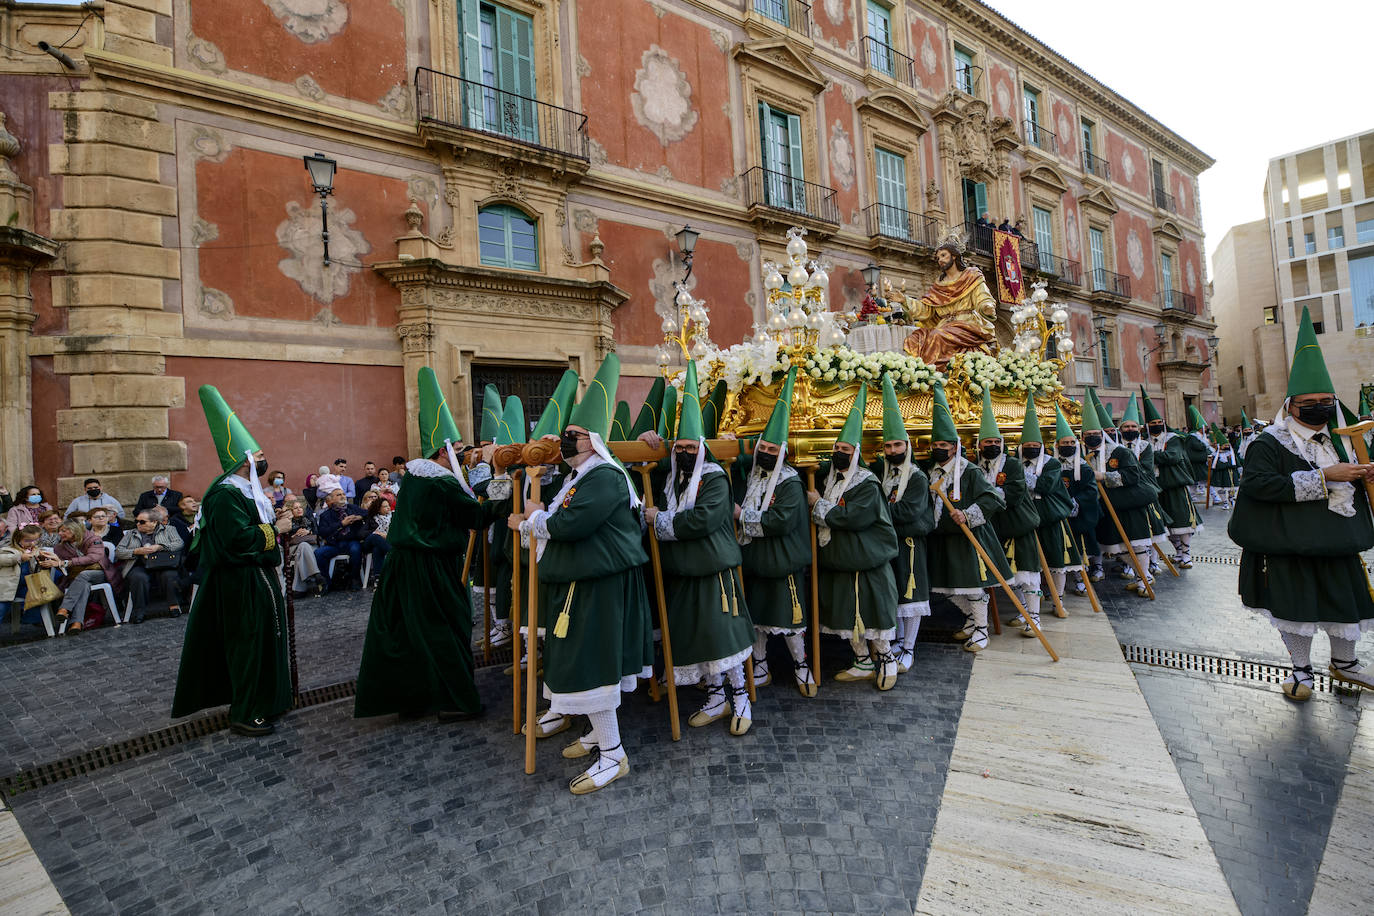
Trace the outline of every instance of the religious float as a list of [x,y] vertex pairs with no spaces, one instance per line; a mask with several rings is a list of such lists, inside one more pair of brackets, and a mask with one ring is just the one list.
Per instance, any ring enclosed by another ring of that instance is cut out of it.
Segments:
[[[1028,389],[1034,392],[1041,425],[1053,429],[1055,404],[1075,426],[1080,420],[1080,406],[1063,394],[1062,371],[1074,352],[1066,309],[1049,301],[1044,282],[1037,282],[1025,296],[1015,248],[998,281],[1000,308],[979,268],[963,265],[963,239],[950,236],[935,250],[941,276],[919,299],[885,284],[883,313],[901,312],[917,326],[904,341],[903,351],[860,353],[845,343],[855,316],[830,310],[828,299],[829,271],[809,257],[804,228],[789,229],[786,264],[763,261],[766,319],[749,340],[722,350],[710,343],[708,307],[679,283],[676,315],[665,318],[658,362],[666,376],[677,353],[697,361],[701,398],[723,380],[728,390],[720,427],[744,437],[760,432],[767,422],[789,367],[799,368],[791,408],[790,438],[792,454],[803,461],[829,448],[867,381],[865,450],[877,447],[882,422],[881,377],[891,373],[904,421],[914,442],[930,434],[934,382],[942,381],[955,423],[962,432],[977,432],[984,389],[988,387],[998,425],[1012,437],[1021,428]],[[670,381],[680,388],[686,375],[680,370]]]

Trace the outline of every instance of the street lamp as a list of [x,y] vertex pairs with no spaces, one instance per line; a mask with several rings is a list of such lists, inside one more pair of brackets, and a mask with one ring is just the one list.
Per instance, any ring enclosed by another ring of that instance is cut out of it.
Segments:
[[686,269],[685,275],[682,280],[683,284],[691,276],[694,252],[695,247],[700,235],[699,231],[694,230],[687,224],[675,234]]
[[1218,352],[1220,341],[1220,337],[1215,336],[1209,336],[1206,340],[1209,350],[1209,361],[1216,362],[1218,358]]
[[315,192],[320,196],[322,221],[323,262],[325,267],[331,266],[328,247],[329,236],[327,224],[327,197],[332,193],[334,177],[337,167],[337,162],[317,152],[310,156],[302,157]]
[[877,289],[882,270],[871,260],[868,265],[860,271],[868,290],[872,291]]

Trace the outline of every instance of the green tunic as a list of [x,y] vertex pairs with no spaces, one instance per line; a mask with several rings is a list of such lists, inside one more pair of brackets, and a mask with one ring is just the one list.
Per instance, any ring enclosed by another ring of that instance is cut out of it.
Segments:
[[930,613],[930,585],[926,553],[927,547],[926,538],[935,528],[935,514],[928,478],[921,468],[913,464],[906,487],[900,500],[896,496],[904,464],[889,467],[885,456],[881,456],[870,466],[879,481],[887,501],[898,544],[898,554],[892,561],[892,569],[898,592],[898,616],[924,616]]
[[282,557],[273,526],[262,523],[255,502],[223,477],[208,490],[202,505],[202,520],[191,549],[203,577],[189,615],[172,708],[172,717],[184,716],[205,708],[229,703],[231,722],[249,723],[256,719],[269,719],[285,712],[292,704],[284,594],[277,570]]
[[1207,462],[1210,452],[1208,446],[1195,434],[1190,433],[1183,438],[1183,444],[1193,476],[1193,483],[1201,484],[1207,480]]
[[[899,553],[896,534],[889,516],[887,501],[875,476],[865,468],[855,468],[847,487],[833,503],[823,498],[813,507],[812,518],[829,529],[829,542],[819,545],[819,614],[823,632],[837,634],[849,639],[891,640],[895,635],[898,594],[891,563]],[[828,471],[820,483],[820,493],[826,493],[832,471]]]
[[1166,430],[1162,436],[1153,438],[1156,481],[1161,490],[1159,504],[1168,520],[1168,532],[1175,535],[1193,534],[1201,529],[1189,491],[1194,482],[1192,469],[1183,437]]
[[1358,553],[1374,545],[1374,526],[1365,488],[1354,486],[1354,516],[1348,518],[1330,510],[1321,472],[1292,450],[1292,435],[1283,425],[1268,428],[1249,445],[1237,503],[1228,527],[1228,534],[1242,549],[1238,588],[1244,605],[1270,618],[1282,630],[1311,634],[1319,628],[1342,638],[1355,640],[1363,630],[1374,627],[1374,590]]
[[[938,515],[935,531],[928,537],[928,560],[932,592],[945,595],[977,595],[986,589],[1000,586],[998,580],[958,525],[951,518],[942,501],[937,497],[936,511]],[[976,464],[964,462],[961,469],[959,499],[954,499],[950,485],[943,486],[955,507],[967,514],[970,530],[1003,577],[1010,581],[1012,573],[990,519],[1006,505]],[[933,482],[939,483],[936,467],[930,471]]]
[[656,518],[654,530],[661,544],[668,622],[678,683],[694,683],[703,676],[717,674],[737,666],[751,650],[755,635],[739,570],[742,557],[733,529],[733,503],[729,478],[717,464],[706,463],[692,509],[662,510]]
[[[636,678],[653,674],[653,630],[643,572],[647,557],[642,546],[638,512],[630,507],[630,489],[619,466],[604,462],[575,471],[560,502],[549,507],[553,514],[535,514],[527,525],[534,535],[548,538],[542,557],[536,554],[542,612],[546,614],[544,677],[554,712],[583,713],[618,708],[620,691],[633,689]],[[553,501],[562,489],[557,490],[541,496]]]
[[739,540],[741,544],[744,589],[750,616],[756,628],[771,633],[795,633],[806,629],[810,589],[806,569],[810,561],[810,543],[807,501],[801,479],[794,469],[787,467],[782,470],[769,505],[756,510],[751,508],[747,497],[749,484],[765,492],[771,472],[760,470],[748,474],[740,522]]
[[[1212,472],[1211,477],[1211,486],[1217,488],[1228,488],[1237,486],[1237,466],[1233,451],[1226,453],[1220,452],[1211,459]],[[1229,462],[1224,458],[1229,455],[1231,459]]]
[[1075,541],[1087,556],[1100,555],[1100,548],[1097,542],[1096,531],[1103,512],[1095,482],[1095,474],[1093,468],[1085,462],[1078,466],[1078,480],[1074,479],[1074,465],[1066,459],[1061,470],[1063,484],[1077,511],[1070,511],[1069,528]]
[[1082,560],[1077,543],[1069,528],[1069,521],[1074,505],[1069,489],[1064,484],[1062,468],[1057,458],[1047,456],[1038,474],[1031,463],[1022,463],[1027,484],[1033,496],[1040,521],[1036,534],[1049,569],[1056,572],[1081,568]]
[[461,580],[462,565],[472,529],[481,530],[500,513],[501,501],[478,502],[465,493],[456,477],[432,461],[410,461],[387,537],[391,547],[372,603],[357,682],[355,718],[395,713],[419,715],[445,711],[479,713],[482,705],[474,683],[474,662],[471,648],[472,616],[470,593]]
[[1006,507],[993,515],[991,521],[1013,574],[1009,581],[1015,585],[1027,588],[1038,588],[1041,572],[1036,539],[1036,533],[1040,521],[1034,497],[1027,485],[1024,468],[1016,458],[1004,454],[992,462],[980,461],[980,467],[984,475],[1003,498]]
[[[1147,508],[1155,499],[1155,489],[1152,483],[1147,483],[1134,454],[1128,447],[1117,445],[1109,454],[1105,464],[1106,478],[1102,483],[1131,547],[1144,549],[1151,540],[1151,528]],[[1102,549],[1109,553],[1125,553],[1128,546],[1124,545],[1105,501],[1095,535]],[[1090,461],[1096,456],[1094,451],[1084,461]]]

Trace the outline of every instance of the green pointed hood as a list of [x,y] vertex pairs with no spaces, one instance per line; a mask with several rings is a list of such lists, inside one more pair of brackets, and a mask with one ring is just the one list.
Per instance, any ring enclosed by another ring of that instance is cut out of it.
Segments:
[[909,441],[909,435],[905,427],[891,374],[885,372],[882,377],[883,389],[882,395],[883,401],[883,441]]
[[1043,444],[1042,434],[1035,403],[1033,390],[1028,390],[1023,425],[1020,438],[1022,444],[1029,442]]
[[1086,391],[1087,396],[1084,403],[1085,411],[1090,408],[1094,415],[1095,429],[1102,430],[1115,427],[1110,411],[1106,409],[1098,397],[1095,389],[1090,387]]
[[1061,439],[1068,438],[1074,438],[1073,430],[1057,404],[1055,404],[1055,412],[1056,442]]
[[1146,425],[1147,424],[1154,421],[1160,421],[1164,419],[1155,406],[1142,385],[1140,390]]
[[1131,393],[1126,408],[1118,423],[1123,424],[1129,422],[1133,422],[1138,425],[1142,425],[1139,410],[1135,393]]
[[645,432],[657,430],[659,425],[658,421],[663,399],[665,382],[662,376],[655,379],[646,398],[637,415],[634,423],[629,432],[629,439],[634,440]]
[[690,439],[694,440],[705,438],[705,427],[703,422],[702,405],[696,393],[699,389],[695,361],[689,361],[684,382],[680,405],[680,411],[674,440]]
[[852,445],[857,451],[859,447],[863,429],[864,415],[866,408],[868,394],[866,380],[861,386],[859,394],[856,399],[836,440],[837,443],[843,442]]
[[613,352],[607,355],[590,383],[581,401],[572,409],[568,422],[596,433],[604,440],[609,434],[620,375],[620,362],[618,356]]
[[506,401],[502,419],[498,427],[494,443],[499,445],[523,444],[526,440],[526,426],[522,401],[516,396],[510,396]]
[[1367,387],[1362,387],[1360,393],[1358,403],[1358,411],[1360,416],[1367,416],[1371,414],[1371,404]]
[[232,471],[245,461],[249,452],[255,453],[261,448],[214,386],[204,385],[199,388],[199,397],[223,472]]
[[714,386],[708,398],[701,401],[701,407],[703,423],[706,438],[711,439],[716,438],[719,432],[719,425],[724,409],[727,391],[727,384],[722,378]]
[[937,379],[933,384],[932,425],[932,441],[946,441],[957,444],[960,442],[944,390],[943,383]]
[[419,431],[420,435],[421,457],[428,458],[444,448],[446,440],[456,445],[463,441],[433,369],[426,366],[419,369],[418,378]]
[[630,408],[627,402],[620,400],[617,404],[610,430],[610,441],[627,441],[629,437],[629,430],[631,426]]
[[1243,407],[1241,411],[1242,417],[1241,426],[1242,430],[1248,427],[1254,426],[1248,417]]
[[547,435],[560,436],[568,421],[577,391],[579,379],[577,373],[570,369],[565,371],[543,411],[534,429],[530,434],[531,442]]
[[1190,432],[1195,432],[1203,430],[1207,427],[1205,420],[1195,405],[1189,405],[1187,409],[1188,421],[1188,428]]
[[1102,428],[1101,420],[1094,403],[1096,399],[1093,390],[1088,388],[1082,403],[1082,415],[1081,432],[1085,434],[1092,431],[1101,432]]
[[659,416],[658,434],[665,439],[670,440],[675,439],[675,434],[677,415],[678,396],[676,387],[668,384],[664,390]]
[[478,437],[481,443],[494,442],[504,412],[502,400],[495,385],[487,384],[484,390]]
[[797,369],[794,365],[788,372],[768,423],[759,437],[761,441],[781,446],[786,442],[789,433],[790,417],[790,406]]
[[1002,438],[1002,435],[996,423],[991,400],[991,388],[984,385],[982,393],[982,410],[978,436],[980,440],[992,438]]
[[1318,343],[1309,310],[1304,306],[1298,328],[1292,365],[1290,369],[1286,397],[1291,398],[1298,395],[1317,393],[1334,393],[1335,389]]

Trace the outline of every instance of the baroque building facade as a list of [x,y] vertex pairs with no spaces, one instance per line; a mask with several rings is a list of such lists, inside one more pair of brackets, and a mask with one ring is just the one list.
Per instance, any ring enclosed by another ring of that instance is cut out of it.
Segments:
[[[488,380],[537,409],[564,367],[586,372],[613,348],[624,363],[623,397],[633,402],[658,372],[654,353],[683,268],[674,235],[686,222],[701,233],[689,288],[711,306],[711,337],[722,347],[742,340],[762,314],[761,258],[781,259],[788,225],[805,226],[812,252],[831,265],[831,304],[850,311],[866,294],[861,271],[873,261],[887,281],[918,294],[936,277],[932,247],[953,232],[969,245],[971,261],[989,271],[990,236],[973,226],[982,215],[1023,225],[1023,266],[1042,275],[1069,310],[1080,350],[1066,378],[1072,392],[1092,383],[1117,405],[1141,383],[1179,420],[1186,402],[1214,411],[1197,176],[1213,163],[1202,151],[986,6],[965,0],[882,3],[851,0],[543,0],[99,0],[76,9],[3,7],[0,109],[7,116],[0,190],[23,203],[0,240],[4,474],[10,487],[33,477],[65,500],[92,471],[123,499],[144,488],[150,472],[171,470],[193,492],[215,469],[192,392],[214,382],[294,480],[333,456],[377,459],[412,450],[415,369],[429,363],[446,382],[461,427],[470,434],[474,399]],[[316,152],[336,161],[325,259],[321,205],[301,161]]]

